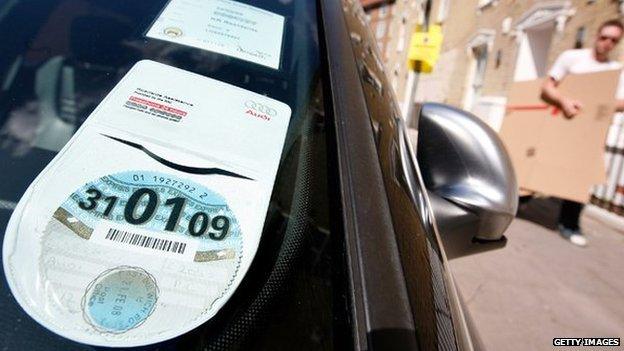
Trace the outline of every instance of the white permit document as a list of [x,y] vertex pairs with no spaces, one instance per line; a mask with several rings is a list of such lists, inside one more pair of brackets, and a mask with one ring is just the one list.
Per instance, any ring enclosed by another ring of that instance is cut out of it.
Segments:
[[33,182],[21,199],[8,224],[3,245],[3,263],[7,281],[16,299],[28,314],[51,331],[79,342],[94,345],[124,347],[152,344],[184,334],[213,317],[230,298],[248,270],[258,247],[291,113],[287,104],[216,80],[151,61],[139,61],[101,103],[67,144]]
[[259,8],[231,0],[171,0],[160,14],[146,34],[147,37],[176,43],[231,56],[275,69],[279,68],[281,55],[284,26],[284,16],[279,15]]

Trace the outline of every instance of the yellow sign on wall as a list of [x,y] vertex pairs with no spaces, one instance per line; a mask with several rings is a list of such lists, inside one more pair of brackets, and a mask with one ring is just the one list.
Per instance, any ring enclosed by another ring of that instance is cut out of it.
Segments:
[[[432,70],[439,57],[443,37],[441,27],[440,25],[432,25],[427,32],[419,31],[418,30],[412,34],[408,56],[408,65],[410,69],[415,70],[419,68],[419,72],[430,73]],[[420,67],[416,64],[420,61]]]

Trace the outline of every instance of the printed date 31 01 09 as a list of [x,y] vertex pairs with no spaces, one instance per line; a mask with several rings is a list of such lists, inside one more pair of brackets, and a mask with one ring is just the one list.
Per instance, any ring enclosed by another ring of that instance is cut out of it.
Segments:
[[[152,189],[143,187],[135,190],[128,198],[123,209],[123,217],[126,222],[133,225],[141,225],[146,223],[153,219],[155,213],[159,210],[161,206],[166,206],[171,208],[164,230],[174,232],[177,226],[186,204],[186,198],[182,197],[169,198],[161,204],[158,194]],[[188,222],[187,230],[189,234],[196,237],[206,234],[213,240],[223,240],[227,236],[230,226],[231,221],[229,217],[222,215],[218,215],[211,218],[207,213],[201,211],[192,213]],[[83,210],[88,211],[95,211],[98,207],[101,208],[101,204],[105,206],[102,216],[109,217],[120,201],[118,196],[107,196],[97,189],[92,187],[86,190],[87,198],[78,202],[78,206]]]

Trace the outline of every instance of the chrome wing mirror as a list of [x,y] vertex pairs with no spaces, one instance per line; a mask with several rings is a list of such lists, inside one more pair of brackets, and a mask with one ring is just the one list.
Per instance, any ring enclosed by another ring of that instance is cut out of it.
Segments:
[[509,157],[497,133],[474,115],[447,105],[432,103],[417,105],[414,121],[418,126],[417,160],[429,197],[435,220],[449,258],[456,257],[504,246],[506,242],[504,234],[516,213],[518,205],[518,187],[514,171]]

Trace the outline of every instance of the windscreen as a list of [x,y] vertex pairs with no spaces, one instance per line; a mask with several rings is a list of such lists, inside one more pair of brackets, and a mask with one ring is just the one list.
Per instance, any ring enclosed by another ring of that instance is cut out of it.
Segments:
[[[259,243],[248,270],[232,295],[210,320],[185,334],[144,348],[149,349],[282,349],[294,346],[305,349],[334,349],[336,320],[346,319],[343,286],[333,284],[343,269],[336,254],[336,237],[330,229],[328,205],[328,165],[317,15],[315,1],[213,0],[171,0],[135,1],[61,0],[24,1],[10,0],[0,4],[0,30],[8,34],[0,43],[0,166],[3,172],[0,187],[0,233],[4,234],[9,220],[29,186],[66,145],[88,118],[120,84],[138,62],[148,60],[167,67],[168,71],[179,69],[194,77],[205,77],[229,88],[208,94],[207,99],[226,99],[230,91],[240,91],[281,103],[291,112],[276,161],[278,165],[266,211],[262,213]],[[31,318],[16,301],[3,275],[0,291],[0,344],[3,349],[55,350],[84,350],[94,348],[59,336]],[[163,108],[154,92],[139,91],[128,106],[146,108],[158,118],[181,119],[186,112],[180,108]],[[270,119],[275,111],[258,101],[244,100],[245,110],[250,119]],[[226,120],[218,125],[240,141],[231,145],[254,142],[254,133],[241,135],[246,131]],[[192,137],[180,141],[188,149],[204,154],[201,132],[190,130]],[[215,222],[215,228],[224,233],[229,222],[222,219]],[[171,95],[169,102],[182,106],[188,101]],[[142,74],[157,74],[162,71],[145,70]],[[159,145],[156,131],[152,136],[154,145]],[[227,154],[227,147],[219,152]]]

